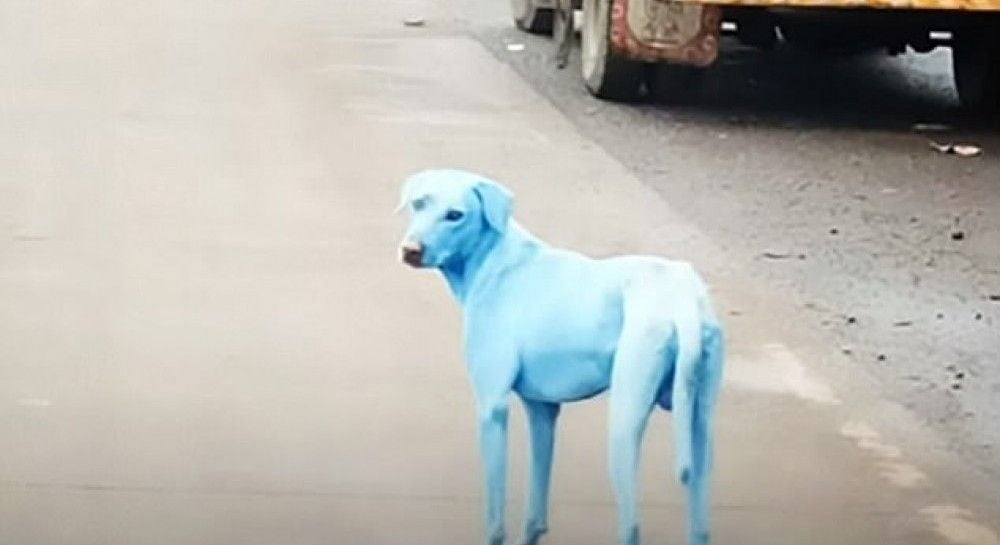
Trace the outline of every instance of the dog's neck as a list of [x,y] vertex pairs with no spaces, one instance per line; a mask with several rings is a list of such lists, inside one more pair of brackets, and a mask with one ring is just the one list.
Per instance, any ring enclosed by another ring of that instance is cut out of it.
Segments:
[[480,239],[474,248],[462,259],[442,266],[441,270],[458,302],[463,306],[478,289],[496,279],[503,270],[519,262],[542,245],[539,241],[513,220],[509,220],[509,224],[503,233],[491,231]]

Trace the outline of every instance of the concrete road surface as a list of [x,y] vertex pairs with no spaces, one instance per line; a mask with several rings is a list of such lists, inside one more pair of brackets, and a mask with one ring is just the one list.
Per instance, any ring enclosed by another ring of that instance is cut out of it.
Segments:
[[[422,167],[449,165],[479,170],[508,183],[518,195],[517,216],[542,237],[592,253],[647,252],[688,258],[706,272],[730,328],[731,354],[718,427],[715,517],[717,544],[921,544],[996,545],[1000,518],[995,483],[963,465],[908,410],[884,399],[877,382],[853,369],[772,285],[750,280],[721,247],[608,154],[467,33],[468,22],[444,1],[380,2],[180,2],[12,2],[0,7],[0,405],[0,543],[13,545],[344,544],[468,544],[481,539],[480,481],[471,400],[459,351],[459,315],[439,277],[405,269],[395,261],[402,220],[391,216],[400,177]],[[612,543],[614,514],[605,466],[605,405],[600,400],[567,408],[558,440],[550,544]],[[680,543],[684,510],[678,485],[671,483],[668,420],[658,414],[647,442],[643,483],[646,542]],[[523,421],[515,410],[510,534],[517,534],[525,460]],[[424,28],[404,28],[400,19],[416,14],[429,20]]]
[[[809,56],[786,45],[762,52],[725,38],[718,62],[700,75],[686,92],[624,105],[595,101],[582,88],[577,60],[567,70],[554,70],[552,40],[513,30],[505,13],[476,20],[472,35],[554,104],[584,133],[715,240],[745,275],[776,287],[801,310],[801,320],[827,332],[826,350],[846,351],[857,372],[874,375],[884,395],[908,408],[964,462],[1000,481],[1000,251],[1000,133],[957,111],[948,48],[890,58],[882,52],[843,58]],[[970,160],[937,153],[930,142],[968,142],[982,147],[983,154]],[[506,43],[523,43],[523,51],[507,51]],[[797,259],[772,259],[767,252]],[[674,77],[666,67],[658,77]]]

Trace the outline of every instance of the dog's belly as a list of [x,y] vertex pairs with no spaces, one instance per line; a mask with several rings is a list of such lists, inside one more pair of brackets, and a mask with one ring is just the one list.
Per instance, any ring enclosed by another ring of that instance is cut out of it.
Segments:
[[612,353],[571,353],[567,354],[542,354],[524,360],[513,389],[521,396],[527,399],[558,403],[585,399],[600,394],[608,388],[610,381],[612,358]]

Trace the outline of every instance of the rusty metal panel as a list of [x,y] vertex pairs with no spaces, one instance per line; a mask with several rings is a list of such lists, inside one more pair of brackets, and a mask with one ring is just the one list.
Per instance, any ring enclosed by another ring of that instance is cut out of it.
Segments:
[[612,0],[610,37],[612,47],[616,53],[635,59],[651,62],[666,61],[698,66],[706,66],[714,62],[718,54],[721,17],[721,9],[714,5],[678,2],[673,0]]
[[[909,9],[948,10],[971,11],[1000,11],[1000,0],[708,0],[712,5],[733,6],[806,7],[841,8]],[[675,0],[682,3],[688,4],[703,3],[698,0]]]

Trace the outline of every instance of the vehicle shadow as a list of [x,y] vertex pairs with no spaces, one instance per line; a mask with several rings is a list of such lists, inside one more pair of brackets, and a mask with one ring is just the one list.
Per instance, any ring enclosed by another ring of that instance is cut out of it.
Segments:
[[708,69],[699,69],[662,65],[650,68],[654,72],[649,78],[647,102],[658,107],[669,107],[675,115],[693,114],[723,117],[731,123],[748,122],[777,125],[898,130],[912,130],[915,124],[940,125],[977,132],[995,132],[995,124],[968,114],[961,109],[952,82],[949,48],[940,48],[929,54],[908,54],[892,57],[882,51],[843,57],[814,55],[781,43],[769,52],[747,47],[725,38],[719,59]]

